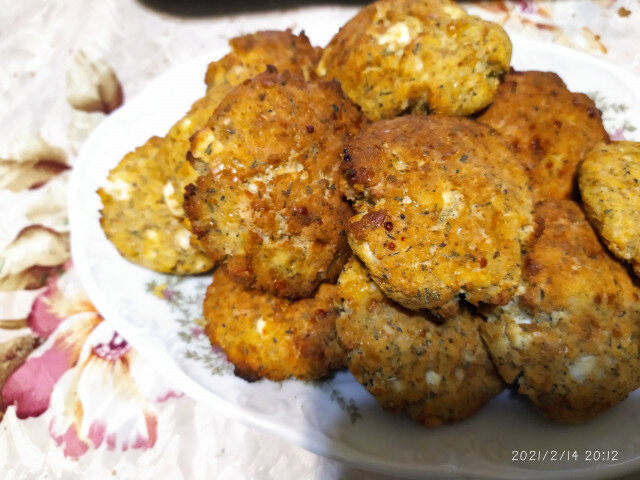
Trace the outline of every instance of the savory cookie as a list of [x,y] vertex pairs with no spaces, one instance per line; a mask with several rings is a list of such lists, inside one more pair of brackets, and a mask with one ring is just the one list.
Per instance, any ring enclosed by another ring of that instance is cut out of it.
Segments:
[[363,265],[353,257],[347,264],[339,279],[338,288],[340,311],[336,324],[339,338],[347,350],[347,364],[351,372],[367,389],[385,409],[396,412],[405,411],[419,423],[432,427],[448,422],[454,422],[469,417],[503,389],[504,385],[491,361],[481,338],[479,329],[482,319],[465,309],[442,324],[427,311],[415,312],[406,309],[384,296],[375,283],[369,278]]
[[238,85],[248,78],[254,77],[265,70],[268,65],[273,65],[282,71],[288,70],[293,74],[304,76],[308,80],[315,76],[315,68],[320,56],[321,49],[311,45],[307,36],[302,32],[298,35],[294,35],[290,29],[283,31],[262,31],[233,38],[229,42],[232,51],[221,59],[210,63],[207,70],[205,80],[208,88],[227,85]]
[[491,102],[501,78],[509,67],[512,47],[508,36],[499,25],[468,15],[456,3],[449,0],[380,0],[364,8],[337,33],[323,52],[317,71],[319,75],[337,79],[348,96],[362,107],[364,113],[371,120],[394,117],[402,113],[423,113],[431,111],[441,114],[468,115],[480,110]]
[[229,42],[232,51],[222,58],[209,64],[206,74],[207,94],[193,105],[190,113],[173,127],[169,134],[180,148],[177,156],[180,160],[175,171],[171,173],[171,185],[168,189],[170,207],[184,216],[182,208],[184,189],[188,184],[195,182],[197,174],[190,163],[185,160],[190,147],[190,138],[198,129],[202,128],[225,95],[235,86],[265,71],[270,64],[283,71],[288,70],[294,74],[302,75],[307,79],[315,76],[314,70],[319,59],[321,49],[312,46],[304,32],[294,36],[291,29],[285,31],[263,31],[232,38]]
[[222,100],[232,89],[228,86],[217,86],[209,89],[204,97],[197,100],[185,116],[172,126],[164,138],[163,148],[156,166],[167,179],[165,186],[162,192],[164,202],[171,213],[182,221],[186,218],[183,208],[184,192],[185,187],[196,180],[198,175],[187,158],[191,143],[189,138],[204,126]]
[[267,31],[235,38],[229,41],[234,51],[217,62],[211,63],[207,74],[208,89],[205,96],[196,101],[186,115],[175,124],[163,138],[154,137],[141,147],[126,155],[110,173],[106,184],[99,192],[103,202],[101,223],[108,238],[125,258],[144,267],[161,272],[180,274],[198,273],[211,269],[213,262],[202,250],[197,241],[192,240],[183,209],[184,187],[195,181],[198,175],[186,158],[190,145],[190,137],[205,124],[221,101],[233,86],[262,71],[270,64],[305,72],[313,71],[319,55],[303,34],[296,36],[289,31],[283,32]]
[[348,145],[343,162],[347,180],[352,185],[357,214],[349,222],[347,230],[350,246],[368,268],[373,279],[386,295],[409,309],[437,309],[445,317],[455,312],[455,305],[460,295],[472,303],[507,304],[520,282],[522,257],[521,252],[532,232],[532,201],[525,172],[498,134],[486,126],[462,117],[406,116],[377,122],[363,129]]
[[360,128],[361,115],[355,106],[344,97],[337,82],[309,81],[285,72],[281,75],[272,69],[235,88],[220,105],[206,127],[194,136],[190,155],[196,168],[204,173],[186,192],[184,206],[194,232],[211,258],[217,261],[226,259],[230,275],[247,286],[290,298],[310,296],[321,282],[335,280],[348,256],[348,247],[344,227],[352,212],[348,203],[343,200],[346,184],[340,172],[340,161],[345,139]]
[[577,169],[590,147],[600,142],[608,142],[609,138],[602,124],[601,113],[590,98],[583,94],[569,91],[563,81],[555,73],[534,71],[520,72],[511,71],[499,87],[494,100],[487,110],[478,117],[479,121],[489,125],[500,133],[526,169],[529,176],[535,201],[569,198],[574,197]]
[[507,383],[513,383],[518,392],[529,397],[535,406],[547,416],[559,422],[580,422],[591,418],[624,399],[629,393],[640,386],[640,289],[633,284],[625,268],[604,249],[578,205],[568,200],[540,202],[534,211],[538,229],[525,261],[523,284],[518,296],[506,306],[496,308],[488,314],[487,321],[483,326],[483,337],[500,374]]
[[344,366],[345,354],[337,339],[335,324],[337,312],[333,304],[337,301],[336,285],[322,284],[312,298],[293,301],[262,292],[247,290],[233,280],[224,266],[217,269],[213,276],[213,283],[208,287],[204,303],[205,329],[213,345],[222,349],[235,367],[235,374],[249,381],[265,378],[276,381],[284,380],[290,377],[306,380],[312,380],[324,377],[334,370]]
[[636,274],[640,277],[640,142],[620,141],[595,146],[589,151],[579,170],[579,185],[585,211],[588,219],[613,254],[632,265]]
[[187,274],[208,271],[214,263],[198,248],[193,248],[191,244],[191,233],[179,215],[174,215],[165,202],[164,193],[168,180],[159,165],[163,160],[167,142],[164,138],[152,137],[143,145],[132,152],[128,153],[110,173],[104,186],[98,190],[103,205],[100,222],[105,234],[124,258],[146,268],[161,272],[180,274]]

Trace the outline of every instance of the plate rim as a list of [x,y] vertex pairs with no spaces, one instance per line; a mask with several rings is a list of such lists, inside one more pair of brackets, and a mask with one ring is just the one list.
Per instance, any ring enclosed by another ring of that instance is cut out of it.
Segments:
[[[93,279],[90,270],[88,259],[82,252],[85,245],[79,239],[78,233],[81,228],[80,194],[82,190],[81,168],[90,162],[87,153],[100,138],[100,132],[127,115],[128,108],[140,102],[145,92],[162,83],[177,70],[198,62],[204,64],[229,52],[229,46],[215,48],[206,53],[178,63],[151,80],[130,100],[107,117],[93,130],[81,147],[71,172],[67,196],[71,249],[71,258],[84,288],[90,300],[106,321],[111,323],[143,357],[156,363],[156,369],[176,387],[196,401],[203,403],[229,418],[250,427],[257,428],[318,455],[347,464],[353,467],[392,475],[416,478],[426,474],[436,475],[440,478],[458,478],[462,475],[468,478],[512,479],[514,472],[513,467],[504,472],[493,470],[472,471],[458,465],[430,466],[405,465],[400,461],[378,460],[344,442],[336,440],[325,446],[326,437],[311,430],[302,432],[294,426],[286,425],[259,417],[210,391],[184,372],[165,350],[156,348],[157,340],[122,317]],[[561,55],[589,63],[614,75],[636,93],[640,102],[640,77],[625,69],[607,61],[558,44],[527,39],[511,32],[510,37],[514,47],[519,46],[535,49],[552,50],[554,55]],[[592,468],[553,470],[519,469],[517,478],[560,480],[570,475],[578,478],[589,479],[608,478],[640,471],[640,451],[635,459],[612,465],[597,465]]]

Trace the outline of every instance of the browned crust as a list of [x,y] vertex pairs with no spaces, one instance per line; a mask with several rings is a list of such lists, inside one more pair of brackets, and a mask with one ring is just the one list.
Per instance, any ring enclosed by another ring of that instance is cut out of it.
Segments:
[[532,230],[532,201],[524,171],[497,133],[485,125],[460,117],[428,116],[405,116],[394,119],[376,122],[362,129],[348,144],[341,166],[352,189],[357,215],[350,220],[347,230],[351,247],[371,272],[373,279],[388,296],[411,310],[443,308],[441,315],[454,314],[458,296],[463,296],[472,303],[506,304],[519,285],[521,266],[521,249],[525,247]]
[[441,322],[427,311],[415,312],[406,309],[384,296],[368,276],[366,270],[359,261],[352,259],[346,266],[339,280],[340,313],[337,322],[338,337],[347,350],[347,364],[352,374],[376,399],[386,410],[394,412],[406,411],[418,423],[432,427],[461,420],[473,414],[504,388],[481,339],[479,328],[482,320],[464,308],[445,322]]
[[282,71],[286,70],[309,79],[315,76],[314,70],[322,50],[312,46],[304,31],[295,36],[290,28],[285,31],[262,31],[233,38],[229,42],[232,51],[221,59],[210,63],[205,76],[205,82],[209,88],[219,85],[235,85],[264,71],[268,65],[273,65]]
[[[525,292],[516,299],[512,310],[497,309],[483,326],[483,336],[500,373],[507,383],[515,382],[519,392],[528,396],[541,412],[560,423],[576,423],[590,419],[623,399],[640,385],[640,289],[634,285],[626,269],[605,250],[577,204],[567,200],[540,202],[534,211],[539,225],[537,238],[532,242],[525,262],[524,277]],[[527,317],[529,321],[516,321],[518,317]]]
[[496,129],[505,139],[526,169],[530,178],[535,200],[576,198],[576,177],[578,166],[592,146],[600,142],[608,142],[609,138],[602,123],[602,115],[590,98],[583,94],[570,92],[559,76],[554,73],[533,71],[518,72],[511,70],[498,89],[493,102],[477,119]]
[[346,184],[340,172],[339,164],[346,139],[359,129],[362,118],[356,107],[344,97],[337,82],[307,82],[300,77],[272,68],[237,87],[223,100],[205,128],[193,138],[191,153],[193,161],[205,164],[209,172],[186,190],[184,207],[192,229],[212,259],[226,259],[230,275],[248,288],[255,288],[288,298],[310,297],[321,281],[335,281],[350,249],[343,229],[353,210],[345,200]]
[[607,247],[618,258],[629,263],[640,278],[640,142],[626,141],[615,141],[608,144],[599,144],[591,149],[579,169],[579,188],[586,216]]
[[499,25],[466,14],[462,8],[449,0],[379,0],[363,8],[340,29],[325,48],[317,69],[319,75],[339,80],[349,98],[361,106],[365,115],[371,120],[390,118],[406,113],[423,114],[430,111],[450,115],[469,115],[490,103],[501,77],[507,72],[511,55],[511,44],[507,35]]
[[214,273],[212,284],[208,288],[204,303],[205,329],[213,345],[220,347],[234,366],[236,375],[248,381],[255,381],[262,378],[279,381],[292,377],[304,380],[312,380],[321,378],[344,365],[344,351],[338,342],[335,327],[337,312],[334,307],[336,299],[336,285],[322,284],[313,298],[291,301],[262,292],[247,290],[233,280],[224,266]]

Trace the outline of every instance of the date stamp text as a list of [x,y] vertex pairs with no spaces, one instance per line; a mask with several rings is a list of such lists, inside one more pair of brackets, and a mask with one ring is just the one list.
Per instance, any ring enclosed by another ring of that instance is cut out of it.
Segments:
[[547,450],[512,450],[512,456],[511,460],[514,462],[579,462],[608,463],[616,463],[620,453],[616,450],[569,450],[565,449],[561,450],[549,449]]

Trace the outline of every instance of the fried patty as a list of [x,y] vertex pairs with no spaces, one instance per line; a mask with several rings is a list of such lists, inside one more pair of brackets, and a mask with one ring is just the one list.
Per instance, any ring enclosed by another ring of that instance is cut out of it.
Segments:
[[334,306],[337,299],[337,285],[322,284],[312,298],[293,301],[262,292],[246,290],[231,278],[225,267],[219,267],[214,274],[212,284],[208,287],[204,303],[205,330],[212,344],[222,349],[235,367],[235,374],[249,381],[254,381],[263,378],[278,381],[293,377],[304,380],[313,380],[327,376],[330,372],[344,366],[345,354],[337,338],[335,323],[337,312]]
[[600,142],[608,142],[609,138],[603,126],[601,113],[590,98],[583,94],[570,92],[559,76],[553,73],[532,71],[522,72],[511,71],[499,87],[493,102],[477,119],[489,125],[501,134],[527,170],[530,179],[535,201],[573,198],[576,192],[575,185],[578,166],[590,148]]
[[319,283],[336,279],[349,253],[344,227],[352,212],[348,203],[343,200],[346,184],[340,172],[340,160],[346,138],[360,127],[361,115],[355,106],[344,97],[337,82],[316,81],[306,82],[303,78],[270,69],[233,90],[220,105],[205,128],[195,135],[192,142],[191,158],[199,170],[206,173],[187,189],[184,206],[194,232],[211,258],[217,261],[226,259],[230,275],[249,288],[255,288],[288,298],[299,298],[312,295]]
[[164,193],[170,179],[162,167],[171,146],[166,138],[152,137],[145,144],[126,155],[110,173],[104,187],[98,190],[103,205],[100,222],[105,234],[124,258],[143,267],[164,273],[187,274],[208,271],[214,264],[203,251],[191,246],[191,233],[180,216],[173,213],[165,202]]
[[604,249],[578,205],[570,200],[540,202],[535,209],[537,231],[525,261],[523,284],[518,296],[507,306],[497,308],[489,314],[483,328],[483,338],[501,375],[507,383],[514,383],[519,393],[528,396],[540,411],[555,421],[574,423],[590,419],[623,399],[640,385],[640,289],[633,284],[625,268]]
[[144,267],[161,272],[179,274],[199,273],[211,269],[214,263],[191,236],[183,208],[184,188],[197,180],[198,173],[186,159],[190,146],[190,137],[204,126],[221,101],[233,86],[262,71],[270,64],[305,72],[313,71],[319,55],[303,34],[296,36],[290,32],[267,31],[230,39],[233,52],[208,66],[207,79],[208,89],[205,96],[196,101],[186,115],[175,124],[163,138],[155,137],[123,158],[118,166],[111,171],[104,187],[99,191],[103,204],[101,224],[108,238],[125,258]]
[[365,268],[357,259],[353,258],[347,264],[339,279],[340,312],[336,324],[339,338],[347,350],[347,364],[352,374],[376,399],[386,409],[394,412],[405,411],[421,424],[433,427],[444,423],[458,421],[470,416],[504,388],[483,344],[479,329],[482,319],[465,308],[457,315],[443,323],[426,311],[414,312],[406,309],[386,297],[369,277]]
[[595,146],[589,151],[579,170],[579,185],[585,211],[588,219],[613,254],[632,265],[636,274],[640,277],[640,142],[620,141]]
[[368,118],[374,120],[394,117],[402,113],[424,113],[430,111],[441,114],[468,115],[480,110],[491,102],[501,78],[509,68],[512,46],[508,36],[499,25],[468,15],[455,3],[449,0],[380,0],[360,10],[358,14],[342,27],[324,50],[317,71],[319,75],[337,79],[348,96],[361,107]]
[[290,29],[283,31],[262,31],[233,38],[229,42],[232,51],[221,59],[209,64],[205,78],[208,88],[226,85],[238,85],[248,78],[254,77],[265,70],[268,65],[273,65],[282,70],[288,70],[292,73],[303,76],[307,79],[312,79],[315,75],[314,71],[320,55],[321,49],[311,45],[307,36],[302,32],[298,35],[294,35]]
[[158,167],[168,179],[163,190],[163,200],[172,214],[185,221],[183,206],[184,190],[187,185],[194,182],[197,178],[198,174],[186,158],[190,148],[190,137],[204,126],[222,100],[232,88],[228,86],[217,86],[209,89],[204,97],[197,100],[186,115],[171,128],[165,137],[164,147],[158,162]]
[[474,303],[506,304],[519,285],[521,273],[521,252],[532,232],[532,202],[524,170],[497,133],[486,126],[462,117],[406,116],[377,122],[365,128],[349,143],[343,162],[346,178],[352,187],[357,215],[350,219],[347,229],[350,246],[368,268],[373,279],[389,297],[411,310],[448,308],[461,296]]

